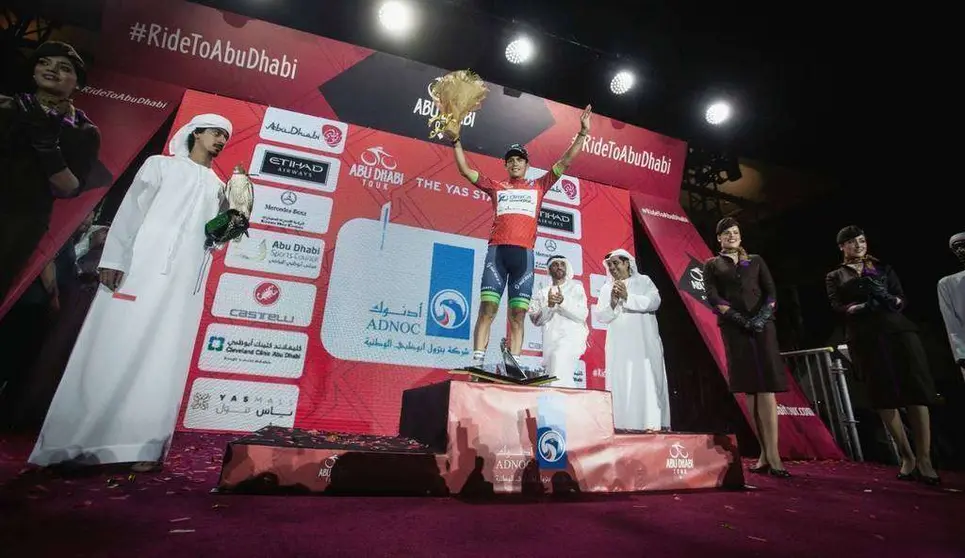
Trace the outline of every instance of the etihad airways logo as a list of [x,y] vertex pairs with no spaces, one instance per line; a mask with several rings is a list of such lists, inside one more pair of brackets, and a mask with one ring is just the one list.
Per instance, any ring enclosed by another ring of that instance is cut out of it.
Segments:
[[673,160],[665,156],[659,156],[647,150],[636,150],[632,145],[621,145],[611,140],[607,140],[601,137],[595,137],[587,135],[583,141],[582,151],[598,156],[639,167],[648,169],[654,172],[666,175],[670,175]]
[[258,144],[254,149],[251,166],[251,176],[256,179],[277,183],[287,186],[293,186],[328,192],[334,191],[337,185],[340,163],[338,159],[318,154],[294,150],[267,144]]

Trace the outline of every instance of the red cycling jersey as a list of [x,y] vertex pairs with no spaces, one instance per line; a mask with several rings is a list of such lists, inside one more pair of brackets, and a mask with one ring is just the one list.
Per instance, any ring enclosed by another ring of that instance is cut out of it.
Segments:
[[520,178],[496,181],[480,174],[475,182],[476,186],[491,196],[495,213],[489,245],[512,245],[530,249],[534,248],[536,237],[539,210],[544,193],[556,182],[561,175],[555,167],[538,179],[524,179]]

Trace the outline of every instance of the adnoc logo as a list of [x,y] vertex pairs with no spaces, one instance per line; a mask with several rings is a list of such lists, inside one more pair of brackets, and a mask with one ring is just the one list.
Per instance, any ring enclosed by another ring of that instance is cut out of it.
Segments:
[[437,292],[430,302],[432,318],[436,324],[443,328],[451,330],[456,329],[463,325],[468,318],[469,312],[468,303],[463,295],[458,291],[451,289],[447,289]]
[[563,459],[566,454],[566,445],[564,436],[555,429],[546,429],[540,435],[538,441],[538,448],[539,456],[544,463],[551,464],[556,463]]

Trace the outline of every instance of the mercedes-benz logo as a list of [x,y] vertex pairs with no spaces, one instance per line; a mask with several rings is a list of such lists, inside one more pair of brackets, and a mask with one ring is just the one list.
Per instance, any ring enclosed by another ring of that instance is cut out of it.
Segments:
[[547,239],[544,245],[547,251],[554,252],[557,250],[557,242],[551,239]]
[[280,200],[286,205],[291,205],[297,202],[297,194],[292,191],[286,191],[281,194]]

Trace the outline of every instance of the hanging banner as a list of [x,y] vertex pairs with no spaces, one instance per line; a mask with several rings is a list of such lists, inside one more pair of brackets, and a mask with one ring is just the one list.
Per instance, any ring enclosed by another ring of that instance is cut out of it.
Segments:
[[89,76],[88,85],[77,93],[74,100],[77,108],[83,110],[100,131],[101,142],[98,160],[81,194],[76,198],[56,200],[47,232],[0,305],[0,319],[54,257],[86,217],[103,198],[109,189],[169,116],[173,113],[184,92],[184,88],[143,78],[97,69]]
[[[703,278],[703,263],[714,256],[681,208],[677,201],[644,194],[634,190],[631,194],[632,205],[643,225],[665,268],[675,282],[686,307],[723,375],[728,377],[725,350],[717,323],[717,318],[707,302]],[[781,455],[788,458],[844,459],[843,455],[819,416],[815,414],[799,386],[787,370],[789,391],[777,394],[779,421],[779,442]],[[749,417],[744,397],[736,397],[745,415]]]
[[[200,113],[217,112],[233,122],[234,135],[215,162],[215,170],[225,178],[238,163],[248,169],[256,190],[250,235],[215,254],[207,282],[205,304],[178,426],[182,430],[248,432],[266,425],[385,434],[397,433],[403,390],[448,378],[447,370],[471,363],[472,329],[477,317],[481,277],[493,215],[492,199],[459,176],[451,148],[321,117],[190,91],[184,96],[173,130]],[[613,248],[633,246],[629,192],[565,174],[550,188],[538,217],[535,291],[547,282],[545,260],[558,253],[569,257],[593,305],[603,277],[602,257]],[[576,383],[603,390],[605,330],[594,326],[590,334],[590,346],[573,372]],[[540,331],[527,320],[522,365],[537,366],[541,363]],[[505,296],[493,327],[487,362],[501,362],[498,340],[507,336]],[[506,176],[503,160],[469,153],[470,166],[499,180]],[[531,167],[529,178],[541,177],[547,170]]]
[[[214,92],[307,115],[342,121],[420,140],[429,140],[428,118],[436,112],[428,87],[449,71],[398,57],[183,1],[166,2],[164,11],[154,5],[136,0],[107,0],[104,5],[98,63],[126,73],[143,75],[195,89]],[[502,86],[489,83],[490,93],[478,113],[468,114],[463,126],[463,144],[467,150],[500,158],[511,143],[525,144],[535,166],[548,169],[570,144],[578,130],[582,107],[575,108],[527,94],[506,94]],[[651,193],[673,198],[678,195],[687,148],[684,142],[601,116],[595,118],[591,134],[584,140],[584,153],[569,170],[573,175],[609,185],[634,184]]]

